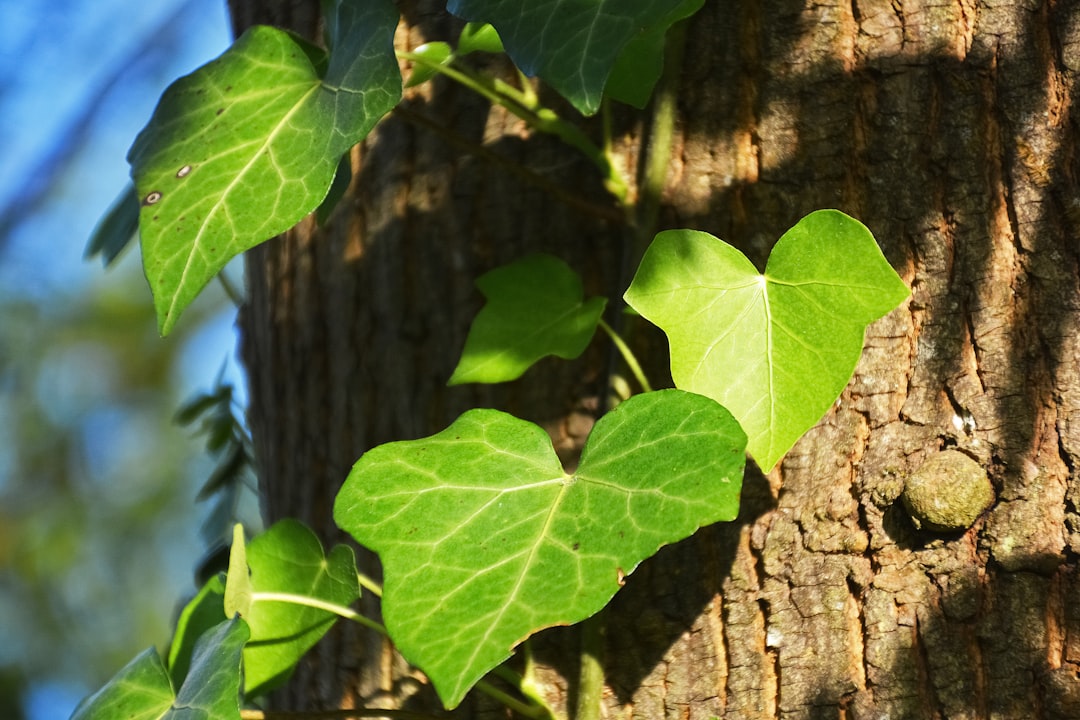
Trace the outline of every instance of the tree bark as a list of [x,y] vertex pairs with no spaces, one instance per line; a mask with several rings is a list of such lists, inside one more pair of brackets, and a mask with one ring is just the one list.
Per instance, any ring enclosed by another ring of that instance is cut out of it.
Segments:
[[[703,229],[740,246],[760,267],[777,236],[814,208],[836,207],[864,221],[913,292],[910,302],[871,327],[855,377],[830,413],[770,473],[748,470],[740,519],[705,529],[641,565],[605,613],[605,716],[645,718],[1080,718],[1080,613],[1077,553],[1080,548],[1080,220],[1075,103],[1080,62],[1080,5],[1065,1],[713,0],[690,23],[679,97],[680,120],[660,217],[661,226]],[[330,518],[334,494],[359,454],[378,443],[435,433],[470,406],[498,407],[545,425],[569,463],[602,403],[608,351],[599,341],[578,362],[544,361],[519,381],[500,386],[445,388],[479,301],[471,282],[489,269],[542,249],[585,273],[589,294],[621,295],[630,236],[589,165],[553,139],[537,136],[457,87],[438,81],[416,92],[354,154],[354,183],[327,227],[308,222],[248,254],[249,302],[242,311],[243,352],[251,380],[250,414],[268,520],[298,516],[331,543],[344,540]],[[433,707],[432,691],[370,632],[343,627],[315,650],[276,703],[294,709],[363,705]],[[916,529],[898,500],[906,475],[949,447],[971,454],[988,471],[997,500],[970,530],[946,534]],[[572,627],[543,632],[534,646],[542,677],[556,707],[574,707],[579,632]],[[404,3],[400,44],[411,47],[458,27],[432,2]],[[618,122],[620,160],[633,176],[648,123],[628,114]],[[242,19],[311,19],[294,5],[246,0],[233,10]],[[656,380],[665,377],[663,336],[642,326],[632,336]],[[495,707],[469,699],[459,714],[500,716]]]

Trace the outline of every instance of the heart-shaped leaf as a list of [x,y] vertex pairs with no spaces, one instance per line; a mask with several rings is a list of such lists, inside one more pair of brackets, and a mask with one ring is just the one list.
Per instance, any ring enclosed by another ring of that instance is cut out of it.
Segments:
[[342,155],[362,138],[400,98],[401,80],[391,40],[399,17],[392,0],[339,0],[327,23],[334,51],[332,56],[284,31],[264,26],[252,27],[217,59],[170,85],[147,126],[138,136],[128,156],[141,208],[140,223],[144,269],[154,295],[160,331],[167,335],[181,312],[233,256],[291,227],[324,200]]
[[281,596],[295,596],[299,599],[309,598],[340,606],[348,606],[360,596],[353,551],[345,545],[337,545],[326,556],[318,539],[310,529],[295,520],[282,520],[251,540],[245,548],[242,530],[235,536],[225,592],[226,612],[240,612],[251,628],[251,641],[244,650],[245,692],[250,697],[264,694],[287,680],[298,660],[325,634],[337,617],[330,611],[285,600]]
[[390,443],[370,450],[356,463],[336,501],[335,521],[382,558],[385,577],[383,612],[389,633],[404,656],[428,674],[447,708],[455,707],[478,679],[508,657],[516,644],[542,628],[578,622],[600,610],[618,590],[623,578],[662,546],[688,536],[703,525],[736,517],[744,460],[745,435],[729,412],[708,398],[672,389],[635,396],[598,420],[586,444],[576,474],[565,475],[546,433],[535,425],[494,410],[469,410],[443,432],[420,440]]
[[762,275],[740,251],[708,234],[684,229],[659,233],[645,255],[625,298],[635,310],[665,331],[669,338],[672,376],[677,387],[711,397],[733,413],[749,436],[748,449],[763,469],[770,470],[804,432],[817,423],[846,386],[860,356],[866,326],[898,306],[910,292],[888,264],[867,227],[837,210],[822,210],[805,217],[777,241]]
[[169,675],[156,651],[151,648],[139,655],[97,692],[81,702],[70,720],[188,720],[195,717],[211,720],[240,720],[241,651],[248,638],[247,625],[238,617],[216,625],[205,633],[196,644],[186,680],[174,695]]
[[562,261],[549,255],[537,254],[488,272],[477,280],[477,286],[488,301],[476,317],[468,335],[461,359],[449,382],[453,385],[474,382],[493,383],[517,379],[535,362],[550,354],[569,360],[581,354],[592,337],[606,305],[606,298],[595,297],[585,301],[580,277]]
[[526,74],[539,76],[566,98],[583,114],[591,115],[599,109],[605,85],[620,52],[630,40],[662,24],[672,11],[686,0],[536,0],[526,3],[509,0],[448,0],[447,7],[451,12],[469,21],[489,23],[495,27],[507,53]]

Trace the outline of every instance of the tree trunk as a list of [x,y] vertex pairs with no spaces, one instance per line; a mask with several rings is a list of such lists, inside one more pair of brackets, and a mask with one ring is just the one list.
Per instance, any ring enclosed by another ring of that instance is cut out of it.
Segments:
[[[705,529],[640,566],[606,612],[605,716],[623,718],[1080,718],[1080,585],[1076,553],[1080,548],[1080,194],[1073,106],[1080,63],[1080,5],[1065,1],[713,0],[691,21],[679,94],[680,121],[661,213],[661,226],[703,229],[740,246],[760,267],[776,237],[814,208],[836,207],[864,221],[913,292],[910,302],[870,328],[857,374],[831,412],[768,475],[749,469],[739,520]],[[586,274],[589,294],[620,295],[629,279],[623,269],[633,242],[588,164],[554,140],[537,136],[457,87],[438,82],[417,92],[355,152],[353,185],[326,228],[309,221],[248,255],[249,304],[242,311],[243,351],[251,381],[251,418],[268,520],[298,516],[331,543],[343,540],[330,519],[334,495],[354,461],[373,444],[435,433],[470,406],[498,407],[545,425],[569,463],[602,403],[609,350],[599,341],[578,362],[544,361],[519,381],[500,386],[444,387],[480,300],[471,283],[484,271],[542,249]],[[363,705],[434,707],[433,693],[378,638],[361,629],[342,628],[317,648],[276,703],[294,709]],[[916,529],[898,498],[907,475],[948,447],[963,450],[986,467],[997,500],[970,530],[948,534]],[[579,630],[547,630],[534,645],[543,681],[557,707],[574,706]],[[458,26],[428,1],[403,4],[402,45],[413,46]],[[307,19],[304,6],[248,0],[233,8],[238,21]],[[648,125],[627,114],[618,140],[624,169],[632,176]],[[633,339],[659,381],[667,345],[659,331],[640,327]],[[468,699],[460,714],[500,716],[495,707]]]

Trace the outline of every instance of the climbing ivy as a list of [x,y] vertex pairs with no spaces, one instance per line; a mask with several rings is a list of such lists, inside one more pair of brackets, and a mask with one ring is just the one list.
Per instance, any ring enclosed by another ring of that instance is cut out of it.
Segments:
[[[74,718],[179,717],[189,709],[207,718],[236,718],[248,702],[285,681],[300,658],[339,617],[388,636],[404,656],[425,672],[448,709],[478,687],[527,717],[552,716],[530,681],[502,665],[521,641],[543,628],[582,621],[601,610],[642,561],[707,524],[735,519],[746,456],[769,471],[841,394],[860,356],[865,328],[909,295],[865,226],[837,210],[821,210],[805,217],[778,240],[763,273],[731,245],[701,231],[670,230],[656,234],[623,298],[629,306],[668,334],[674,389],[654,391],[625,343],[601,317],[611,298],[585,297],[578,274],[558,258],[539,254],[491,271],[476,281],[487,303],[476,318],[449,384],[502,382],[518,378],[543,356],[577,357],[602,329],[643,388],[597,420],[573,472],[564,470],[542,428],[493,409],[471,409],[435,436],[377,446],[359,458],[335,501],[334,519],[342,529],[381,556],[385,588],[358,573],[349,547],[323,549],[311,531],[294,521],[281,522],[249,540],[240,525],[234,531],[227,573],[212,576],[181,614],[168,656],[146,651],[79,707]],[[114,257],[137,218],[143,260],[163,335],[174,327],[186,306],[232,257],[282,232],[318,208],[323,218],[348,178],[347,154],[401,98],[400,59],[410,64],[409,86],[445,75],[578,149],[595,167],[614,198],[633,217],[627,181],[578,124],[542,104],[530,76],[537,76],[586,116],[613,99],[643,106],[657,83],[671,26],[700,8],[703,0],[542,0],[526,5],[498,0],[448,0],[447,9],[468,21],[461,35],[396,55],[392,41],[399,17],[391,0],[325,1],[326,47],[315,46],[277,28],[252,27],[220,57],[171,85],[129,153],[134,185],[103,223],[91,246]],[[461,59],[476,52],[505,52],[522,73],[517,84],[479,75]],[[362,591],[381,595],[384,626],[350,608]],[[515,683],[520,696],[509,695],[482,680],[492,670]]]

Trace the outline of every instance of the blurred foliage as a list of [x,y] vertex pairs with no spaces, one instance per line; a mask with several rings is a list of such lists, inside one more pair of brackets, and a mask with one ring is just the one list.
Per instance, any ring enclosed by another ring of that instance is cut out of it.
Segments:
[[[184,343],[162,342],[156,335],[151,306],[142,293],[122,292],[120,283],[88,295],[83,303],[56,308],[9,299],[1,305],[0,348],[0,446],[4,447],[0,468],[0,611],[6,620],[0,633],[0,665],[19,662],[27,674],[78,678],[90,684],[99,682],[149,643],[166,639],[169,619],[161,614],[180,600],[176,589],[194,586],[191,577],[197,547],[193,506],[197,477],[210,470],[194,438],[171,421],[178,403],[175,356]],[[220,298],[204,307],[204,313],[220,309]]]
[[79,696],[97,687],[140,651],[169,640],[173,609],[195,591],[194,570],[205,548],[197,529],[205,510],[194,503],[199,487],[215,469],[194,429],[177,426],[173,414],[190,392],[212,385],[214,372],[229,356],[231,308],[220,291],[207,296],[183,334],[163,342],[156,332],[151,298],[135,252],[128,251],[109,271],[81,260],[87,237],[126,180],[125,152],[167,84],[222,50],[228,42],[224,3],[214,0],[168,0],[150,5],[129,0],[60,0],[48,3],[0,3],[0,135],[11,145],[0,173],[0,619],[0,718],[65,717]]
[[211,391],[197,393],[183,404],[176,414],[176,422],[184,426],[196,426],[205,443],[206,451],[217,463],[198,491],[196,501],[210,503],[210,509],[199,530],[207,549],[195,570],[195,584],[201,588],[212,577],[228,570],[229,550],[235,524],[239,522],[250,528],[257,528],[259,524],[243,517],[242,506],[245,500],[250,504],[258,500],[258,492],[254,469],[254,453],[251,439],[243,419],[243,410],[234,397],[236,389],[224,380],[224,367]]

